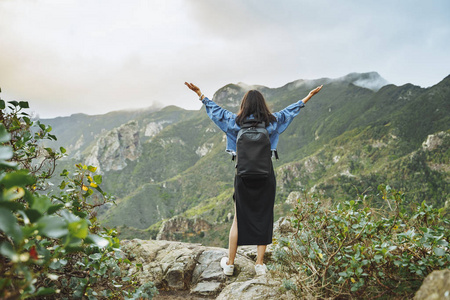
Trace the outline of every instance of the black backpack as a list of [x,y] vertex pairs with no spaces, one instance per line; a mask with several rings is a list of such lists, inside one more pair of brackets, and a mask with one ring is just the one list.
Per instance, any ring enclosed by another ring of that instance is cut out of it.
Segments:
[[270,139],[268,132],[265,128],[265,122],[246,121],[241,127],[240,131],[238,132],[236,146],[237,146],[236,167],[236,174],[241,177],[258,179],[259,178],[267,178],[272,170],[272,161],[271,156],[272,156]]

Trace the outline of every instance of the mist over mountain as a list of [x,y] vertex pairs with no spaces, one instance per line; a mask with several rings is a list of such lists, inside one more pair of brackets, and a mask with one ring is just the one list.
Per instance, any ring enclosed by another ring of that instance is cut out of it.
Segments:
[[[285,204],[287,199],[295,199],[305,190],[339,202],[376,189],[383,182],[404,191],[411,206],[424,201],[443,207],[449,196],[450,94],[450,75],[431,88],[423,88],[410,84],[399,86],[391,85],[376,72],[364,73],[353,73],[334,79],[297,80],[278,88],[247,85],[243,83],[226,85],[218,90],[212,97],[216,103],[234,112],[238,110],[241,98],[247,90],[255,88],[262,92],[273,111],[277,111],[302,98],[314,87],[323,83],[323,90],[310,101],[280,138],[279,147],[280,160],[274,162],[277,179],[276,217],[287,213],[290,207]],[[116,205],[99,212],[104,225],[119,226],[121,234],[126,237],[156,238],[158,234],[168,239],[195,241],[224,246],[226,242],[226,230],[219,230],[229,226],[230,214],[234,214],[232,204],[234,165],[225,151],[225,136],[207,116],[203,109],[191,111],[172,106],[160,109],[129,112],[119,111],[97,116],[79,115],[41,121],[53,127],[53,132],[58,138],[58,142],[50,146],[64,146],[69,156],[60,162],[59,169],[70,168],[77,162],[96,165],[103,175],[105,188],[118,199]],[[187,91],[187,98],[196,96]],[[209,230],[213,224],[214,231]]]

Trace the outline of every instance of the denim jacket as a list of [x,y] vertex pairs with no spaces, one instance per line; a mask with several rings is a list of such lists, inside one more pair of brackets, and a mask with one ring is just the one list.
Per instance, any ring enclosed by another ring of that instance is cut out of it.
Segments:
[[[221,107],[211,100],[205,97],[202,101],[206,108],[206,113],[210,118],[222,131],[226,133],[227,140],[226,147],[227,152],[234,155],[236,154],[236,143],[237,135],[241,127],[236,122],[237,115]],[[279,138],[279,135],[284,132],[293,120],[299,113],[301,108],[305,106],[301,100],[290,105],[281,111],[273,113],[277,121],[271,123],[266,128],[270,136],[271,148],[272,151],[276,151]]]

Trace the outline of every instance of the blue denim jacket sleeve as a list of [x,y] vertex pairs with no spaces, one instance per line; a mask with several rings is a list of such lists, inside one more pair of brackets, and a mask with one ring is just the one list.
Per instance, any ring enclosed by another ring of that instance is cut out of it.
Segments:
[[206,110],[206,112],[209,117],[223,132],[227,133],[229,126],[234,124],[229,124],[231,123],[235,123],[236,114],[234,114],[227,110],[221,107],[211,100],[206,97],[202,100],[202,101],[205,106]]
[[226,145],[226,151],[231,154],[236,154],[236,140],[237,134],[240,128],[236,123],[236,117],[237,115],[221,107],[211,100],[205,97],[202,102],[205,104],[206,112],[209,117],[222,131],[226,133],[227,140]]
[[299,113],[301,108],[302,108],[306,105],[300,100],[288,106],[284,109],[278,112],[272,114],[276,117],[278,125],[277,126],[276,130],[278,134],[280,134],[285,131],[290,124],[293,120]]

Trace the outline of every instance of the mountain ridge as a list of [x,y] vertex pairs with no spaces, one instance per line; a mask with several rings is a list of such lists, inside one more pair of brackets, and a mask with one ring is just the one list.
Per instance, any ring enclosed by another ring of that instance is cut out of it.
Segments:
[[[339,201],[355,197],[354,186],[361,191],[387,181],[404,188],[414,202],[421,198],[441,206],[450,192],[445,185],[449,177],[447,168],[433,169],[429,167],[448,162],[449,153],[444,150],[448,137],[444,135],[440,146],[433,152],[420,151],[422,144],[432,135],[449,130],[450,100],[449,77],[428,89],[408,84],[402,86],[386,85],[376,91],[351,83],[362,78],[378,78],[379,73],[359,76],[352,73],[328,83],[320,93],[311,100],[280,138],[279,148],[280,160],[274,162],[278,181],[277,214],[286,213],[283,203],[289,194],[302,190],[315,191]],[[117,152],[111,152],[106,163],[111,163],[111,159],[124,157],[121,170],[103,169],[105,189],[118,196],[117,206],[100,212],[100,217],[107,226],[119,226],[125,237],[155,238],[161,221],[184,214],[188,218],[198,215],[217,227],[227,226],[227,215],[233,212],[231,197],[233,190],[233,165],[225,151],[224,134],[212,123],[203,110],[189,111],[173,107],[141,115],[130,121],[125,117],[116,120],[109,120],[106,124],[122,123],[112,129],[98,130],[77,149],[69,152],[69,156],[58,168],[67,168],[76,161],[86,159],[96,144],[127,122],[135,122],[136,126],[125,140],[110,138],[111,145],[116,145]],[[308,86],[292,82],[278,88],[259,87],[274,110],[282,109],[294,101],[303,98],[310,90]],[[212,100],[236,113],[241,97],[245,92],[244,85],[228,84],[215,92]],[[142,152],[131,160],[123,156],[123,149],[132,144],[133,135]],[[203,240],[214,245],[223,245],[225,237],[216,232],[204,235]],[[198,235],[177,235],[176,238],[198,241]],[[58,138],[60,129],[51,124]],[[87,126],[81,131],[87,135],[86,131],[91,129]],[[314,84],[327,81],[319,78]],[[389,171],[383,174],[380,166]],[[420,175],[414,175],[418,166]],[[75,140],[80,139],[79,135],[71,138]]]

